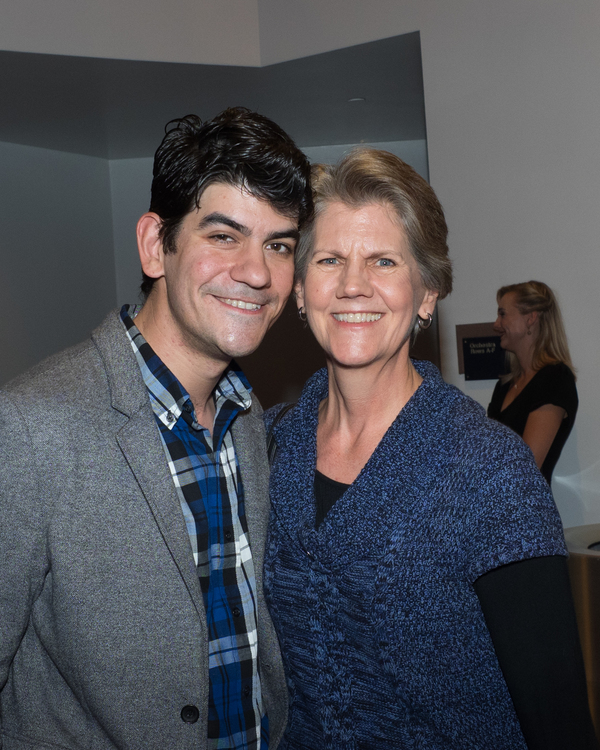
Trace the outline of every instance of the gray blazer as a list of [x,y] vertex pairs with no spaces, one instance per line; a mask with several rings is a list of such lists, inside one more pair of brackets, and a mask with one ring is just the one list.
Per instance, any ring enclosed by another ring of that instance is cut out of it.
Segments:
[[[141,374],[116,312],[106,319],[88,341],[48,359],[0,390],[0,548],[3,554],[0,581],[0,708],[2,747],[6,750],[56,749],[85,750],[199,750],[206,747],[208,683],[206,615],[186,528]],[[287,717],[287,693],[277,638],[264,602],[262,570],[268,513],[268,470],[260,405],[256,404],[233,425],[233,436],[244,485],[246,511],[258,589],[259,653],[263,697],[269,716],[272,749],[279,743]],[[197,706],[201,717],[194,723],[185,723],[180,716],[183,706]]]

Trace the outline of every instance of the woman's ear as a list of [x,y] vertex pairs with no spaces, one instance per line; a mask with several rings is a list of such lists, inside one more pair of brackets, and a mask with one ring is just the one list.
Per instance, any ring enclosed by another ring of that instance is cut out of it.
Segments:
[[137,236],[138,251],[143,272],[148,276],[152,278],[159,278],[164,275],[164,256],[162,240],[159,235],[162,221],[158,215],[152,212],[148,212],[139,219],[136,232]]
[[304,286],[301,280],[295,282],[293,289],[295,295],[297,306],[299,310],[304,307]]
[[533,326],[538,322],[539,314],[538,316],[538,311],[532,311],[527,315],[526,324],[528,329],[533,328]]
[[419,317],[423,319],[427,319],[429,315],[433,315],[438,297],[440,292],[433,290],[426,290],[424,294],[423,300],[418,312]]

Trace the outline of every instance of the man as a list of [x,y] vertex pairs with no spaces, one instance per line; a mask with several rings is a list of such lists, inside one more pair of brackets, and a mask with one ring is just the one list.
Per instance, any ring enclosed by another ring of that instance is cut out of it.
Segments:
[[262,597],[262,562],[268,512],[266,456],[260,406],[252,400],[249,384],[231,359],[252,352],[281,312],[292,287],[294,250],[299,227],[312,211],[307,160],[283,131],[265,117],[235,108],[204,124],[192,115],[174,123],[156,153],[150,210],[137,224],[146,303],[111,314],[87,341],[43,362],[0,392],[0,541],[4,562],[0,585],[0,713],[3,750],[54,748],[197,750],[204,748],[275,748],[284,730],[287,708],[286,688],[277,640]]

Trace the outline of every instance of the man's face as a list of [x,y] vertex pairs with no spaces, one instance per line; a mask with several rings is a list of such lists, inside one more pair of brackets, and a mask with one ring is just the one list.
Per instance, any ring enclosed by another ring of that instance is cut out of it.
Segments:
[[166,316],[165,324],[174,344],[221,362],[249,354],[257,348],[268,329],[279,316],[291,291],[293,276],[293,257],[298,234],[297,222],[280,214],[266,201],[259,200],[240,187],[217,183],[206,188],[201,197],[199,209],[193,211],[184,218],[175,241],[176,253],[161,254],[163,283],[157,290],[160,294],[160,314]]

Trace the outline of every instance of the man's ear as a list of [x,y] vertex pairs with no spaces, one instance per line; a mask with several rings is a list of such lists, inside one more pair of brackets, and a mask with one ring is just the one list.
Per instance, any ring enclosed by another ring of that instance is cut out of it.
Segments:
[[439,292],[434,290],[426,290],[424,294],[423,300],[418,312],[418,315],[423,319],[427,319],[429,315],[433,315],[435,308]]
[[152,278],[161,278],[164,274],[164,259],[163,244],[159,234],[162,223],[161,218],[156,214],[152,212],[148,212],[141,217],[138,222],[136,231],[139,256],[143,272],[148,276]]

